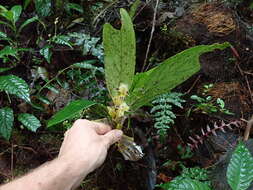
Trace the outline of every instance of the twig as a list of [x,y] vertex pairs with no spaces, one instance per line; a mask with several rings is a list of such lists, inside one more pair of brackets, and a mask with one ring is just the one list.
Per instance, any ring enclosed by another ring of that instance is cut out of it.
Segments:
[[253,97],[252,93],[248,79],[248,78],[245,74],[245,73],[241,68],[239,64],[239,58],[240,60],[239,54],[235,48],[233,47],[231,47],[231,49],[233,53],[237,60],[235,63],[242,77],[244,77],[245,81],[246,81],[248,90],[250,95],[251,102],[253,105]]
[[251,102],[253,105],[253,98],[251,88],[249,84],[248,78],[246,75],[245,78],[247,85],[250,96]]
[[14,177],[14,170],[13,167],[14,169],[13,165],[14,161],[13,163],[14,155],[14,151],[13,142],[11,145],[11,178],[13,181]]
[[92,23],[96,28],[97,23],[96,23],[99,18],[100,16],[101,18],[102,14],[104,14],[105,11],[111,7],[116,3],[119,1],[117,0],[116,0],[112,2],[103,9],[94,19]]
[[45,88],[48,86],[46,85],[48,85],[57,78],[68,69],[69,69],[74,66],[72,65],[69,66],[61,70],[57,73],[55,77],[54,77],[48,81],[47,81],[45,85],[44,85],[39,89],[38,94]]
[[253,73],[247,72],[248,71],[243,71],[244,73],[248,75],[252,75],[253,77]]
[[243,140],[246,141],[249,139],[249,135],[251,130],[251,128],[253,124],[253,114],[251,118],[250,119],[250,120],[247,121],[247,125],[245,131],[244,132],[244,136]]
[[150,49],[151,44],[153,37],[153,35],[155,28],[156,19],[158,6],[159,4],[159,0],[156,0],[156,3],[154,13],[152,24],[152,27],[150,36],[148,46],[146,52],[145,58],[143,66],[141,70],[142,72],[148,69],[150,65],[150,62],[148,65],[146,69],[145,68],[147,62],[148,56]]
[[189,94],[199,80],[201,76],[202,75],[199,75],[196,80],[195,80],[193,84],[190,88],[185,94]]

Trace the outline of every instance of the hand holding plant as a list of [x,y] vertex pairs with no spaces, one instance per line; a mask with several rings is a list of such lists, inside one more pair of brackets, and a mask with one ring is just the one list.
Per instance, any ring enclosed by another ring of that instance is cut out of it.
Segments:
[[81,172],[85,169],[85,172],[89,173],[99,167],[104,161],[106,157],[108,148],[113,144],[118,141],[119,141],[122,135],[122,131],[118,130],[111,130],[111,127],[105,124],[78,119],[73,125],[65,134],[65,137],[60,150],[59,157],[70,162],[72,166]]

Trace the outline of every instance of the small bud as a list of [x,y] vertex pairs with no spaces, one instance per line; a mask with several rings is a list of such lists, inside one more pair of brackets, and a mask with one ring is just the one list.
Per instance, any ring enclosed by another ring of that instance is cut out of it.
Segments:
[[127,96],[128,92],[128,86],[126,84],[122,83],[121,83],[118,90],[119,94],[120,95],[124,97]]
[[115,106],[119,106],[123,103],[124,99],[122,96],[116,96],[112,98],[113,100],[113,102]]
[[119,107],[119,109],[125,112],[125,111],[129,111],[129,107],[124,101]]
[[120,118],[124,116],[124,111],[120,109],[116,110],[117,119],[118,118]]
[[113,118],[115,118],[117,114],[115,108],[107,106],[109,107],[107,107],[108,111],[108,114]]
[[57,17],[54,22],[55,25],[57,25],[59,21],[59,17]]

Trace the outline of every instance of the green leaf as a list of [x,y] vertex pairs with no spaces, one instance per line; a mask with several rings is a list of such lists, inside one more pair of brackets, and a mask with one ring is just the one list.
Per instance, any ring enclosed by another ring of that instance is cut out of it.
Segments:
[[86,68],[90,69],[91,65],[93,69],[94,66],[92,64],[96,63],[98,61],[96,60],[88,60],[86,61],[85,61],[73,64],[72,67],[77,68],[79,68],[88,69]]
[[208,185],[199,181],[188,178],[186,178],[178,177],[170,182],[160,185],[161,188],[165,190],[211,190]]
[[7,38],[8,37],[6,33],[0,31],[0,38]]
[[0,50],[0,58],[5,58],[7,56],[12,56],[18,59],[18,50],[10,46],[5,46],[4,48]]
[[40,50],[40,54],[45,58],[48,63],[50,63],[50,62],[52,55],[51,48],[53,47],[49,45],[47,45]]
[[129,16],[131,17],[132,21],[134,17],[138,8],[141,3],[141,0],[135,0],[133,4],[132,4],[129,12]]
[[13,19],[14,16],[12,11],[8,10],[7,12],[4,12],[1,14],[4,18],[5,16],[5,19],[11,22],[13,22],[14,17]]
[[70,40],[70,37],[65,35],[57,35],[52,38],[52,42],[53,42],[57,44],[69,46],[71,49],[72,47]]
[[18,117],[18,121],[19,121],[29,130],[33,132],[37,132],[36,131],[41,125],[40,121],[33,115],[32,114],[22,113],[23,114],[19,114]]
[[0,5],[0,15],[1,15],[6,12],[8,11],[4,6]]
[[97,60],[88,60],[86,61],[85,61],[73,64],[72,67],[75,68],[87,69],[92,70],[99,71],[103,73],[104,73],[104,71],[103,67],[98,67],[91,64],[93,64],[97,62]]
[[0,68],[0,73],[10,70],[12,68]]
[[51,101],[47,98],[43,96],[37,95],[36,98],[42,102],[47,105],[51,104]]
[[220,107],[222,110],[225,106],[225,102],[220,98],[217,98],[216,103],[217,101],[217,103]]
[[46,88],[55,93],[55,94],[59,94],[59,90],[54,86],[49,84],[44,87]]
[[108,23],[104,25],[103,32],[103,41],[105,56],[105,75],[107,87],[112,97],[116,95],[116,90],[120,85],[122,83],[126,84],[130,88],[132,84],[134,75],[135,67],[135,56],[136,48],[135,39],[135,35],[132,22],[126,10],[120,8],[121,20],[122,25],[120,30],[116,30]]
[[33,0],[24,0],[23,7],[24,5],[24,9],[25,9],[29,6],[32,1]]
[[74,3],[68,3],[67,2],[66,9],[69,13],[71,9],[77,11],[81,13],[84,13],[84,11],[82,7],[78,4]]
[[12,21],[15,25],[18,20],[19,20],[22,10],[22,6],[20,5],[16,5],[12,7],[11,10],[11,11],[13,15]]
[[199,103],[201,103],[205,102],[205,99],[196,95],[192,95],[190,98],[193,100],[195,100]]
[[0,76],[0,91],[4,91],[8,93],[9,94],[13,94],[26,101],[26,102],[30,102],[29,92],[29,88],[26,82],[22,79],[14,75],[7,75],[5,76]]
[[[13,41],[8,37],[6,33],[0,31],[0,40],[4,40],[9,42],[10,43]],[[0,23],[1,25],[1,21]],[[8,24],[7,23],[7,25],[8,25]]]
[[50,0],[35,0],[34,3],[35,1],[35,5],[36,11],[39,17],[46,17],[51,15],[52,11],[52,1]]
[[199,58],[200,54],[206,53],[218,49],[222,50],[231,45],[228,42],[223,44],[203,45],[193,47],[181,52],[170,58],[164,61],[156,67],[146,72],[142,73],[136,75],[128,97],[127,102],[133,111],[136,110],[142,106],[148,104],[152,100],[158,95],[165,93],[171,90],[186,80],[194,74],[200,69]]
[[13,111],[11,108],[7,107],[0,109],[0,135],[6,139],[7,140],[9,140],[12,131],[14,118]]
[[31,18],[26,20],[27,21],[23,22],[21,26],[19,27],[18,32],[19,34],[21,32],[24,27],[33,22],[38,21],[38,16],[35,16]]
[[60,123],[66,120],[71,118],[77,114],[81,111],[90,107],[91,106],[96,104],[96,103],[91,101],[85,100],[75,100],[65,107],[60,111],[53,116],[48,122],[47,126],[48,128]]
[[233,153],[229,164],[227,170],[227,177],[228,183],[233,190],[247,190],[250,185],[253,179],[253,160],[252,156],[249,151],[242,142],[240,142]]

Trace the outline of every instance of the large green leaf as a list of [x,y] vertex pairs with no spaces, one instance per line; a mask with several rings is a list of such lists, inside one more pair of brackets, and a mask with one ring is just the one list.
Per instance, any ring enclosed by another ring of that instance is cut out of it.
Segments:
[[183,178],[179,177],[169,182],[159,186],[165,190],[211,190],[208,185],[199,181],[188,178]]
[[120,82],[126,84],[130,88],[133,80],[135,68],[135,54],[136,50],[135,39],[135,35],[132,22],[126,10],[120,8],[121,19],[122,25],[120,30],[116,30],[108,23],[104,25],[103,34],[103,41],[105,57],[105,76],[108,89],[112,97],[116,95],[116,89],[120,86]]
[[248,150],[242,142],[240,142],[233,153],[229,164],[227,170],[227,177],[228,183],[233,190],[246,190],[250,185],[253,179],[253,160],[252,156]]
[[48,122],[47,127],[51,127],[64,121],[71,118],[76,115],[81,111],[90,107],[91,106],[96,104],[96,103],[91,101],[85,100],[75,100],[65,107],[60,111],[53,116]]
[[14,48],[10,46],[5,46],[4,48],[0,50],[0,58],[4,58],[8,56],[12,56],[16,58],[18,58],[18,49]]
[[22,6],[20,5],[16,5],[12,7],[11,10],[11,11],[13,15],[12,21],[14,24],[19,20],[22,10]]
[[65,7],[68,13],[70,13],[70,11],[71,9],[79,12],[80,13],[84,13],[83,7],[78,4],[74,3],[67,3]]
[[198,71],[199,71],[200,67],[199,60],[199,56],[204,53],[212,51],[216,49],[222,50],[230,45],[228,42],[223,44],[203,45],[196,46],[181,52],[170,58],[166,60],[156,67],[146,72],[142,73],[136,75],[129,95],[127,99],[127,102],[130,106],[133,111],[144,105],[149,103],[152,100],[158,95],[162,94],[171,90],[186,80]]
[[22,79],[14,75],[7,75],[3,76],[0,76],[0,91],[4,91],[10,94],[13,94],[19,97],[20,98],[24,99],[26,102],[30,102],[29,91],[29,87],[26,82]]
[[24,22],[22,24],[19,28],[18,31],[18,33],[20,33],[24,27],[33,22],[38,21],[38,16],[34,16],[34,17],[28,19]]
[[0,110],[0,135],[6,139],[7,140],[9,140],[12,131],[14,118],[13,111],[11,108],[6,107],[1,109]]
[[36,11],[40,18],[41,17],[46,17],[51,15],[52,11],[52,0],[36,0],[34,1],[35,5]]
[[41,125],[40,121],[33,115],[31,114],[23,113],[18,115],[18,120],[29,130],[33,132],[37,132],[36,131]]

